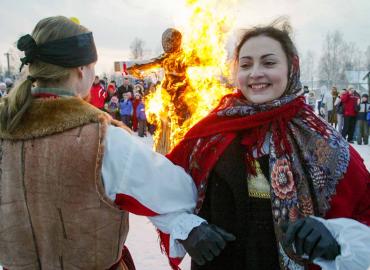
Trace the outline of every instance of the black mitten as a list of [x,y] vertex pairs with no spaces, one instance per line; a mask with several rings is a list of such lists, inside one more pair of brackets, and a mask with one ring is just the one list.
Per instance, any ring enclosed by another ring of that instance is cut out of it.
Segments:
[[180,240],[180,242],[193,260],[199,265],[203,265],[207,261],[212,261],[214,257],[219,255],[226,245],[226,241],[232,241],[236,239],[235,236],[214,225],[203,223],[200,226],[193,228],[186,240]]
[[289,223],[286,229],[285,245],[289,246],[294,242],[296,254],[300,256],[306,253],[309,257],[310,261],[320,257],[327,260],[334,260],[340,253],[340,247],[335,239],[327,228],[319,221],[315,219],[310,217],[303,218],[305,219],[300,219],[294,223]]

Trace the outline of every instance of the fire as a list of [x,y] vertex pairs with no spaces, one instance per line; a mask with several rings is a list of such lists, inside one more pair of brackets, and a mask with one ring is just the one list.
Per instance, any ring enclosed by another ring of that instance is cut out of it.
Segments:
[[[182,90],[186,83],[186,89],[181,100],[172,98],[173,89],[168,89],[163,85],[159,86],[155,92],[146,97],[146,109],[149,121],[157,123],[157,129],[154,137],[155,145],[155,149],[161,153],[165,153],[172,149],[183,137],[186,132],[196,123],[210,112],[217,104],[222,96],[233,91],[226,87],[224,81],[230,77],[230,66],[227,61],[227,52],[225,48],[226,41],[231,29],[232,23],[226,11],[227,9],[235,0],[224,1],[216,0],[188,0],[187,5],[191,12],[189,20],[182,31],[183,36],[182,43],[182,50],[169,56],[169,61],[174,67],[168,66],[163,68],[178,70],[177,65],[185,66],[185,72],[186,80],[175,82],[172,86]],[[187,108],[188,112],[187,116],[179,112],[179,102],[185,102],[184,108]],[[168,145],[163,145],[166,140]]]

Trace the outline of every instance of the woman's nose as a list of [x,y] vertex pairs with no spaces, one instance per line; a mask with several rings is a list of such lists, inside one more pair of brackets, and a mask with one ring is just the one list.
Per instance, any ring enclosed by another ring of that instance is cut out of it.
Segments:
[[258,78],[264,75],[263,74],[263,73],[260,67],[261,66],[255,65],[251,68],[249,76],[251,78]]

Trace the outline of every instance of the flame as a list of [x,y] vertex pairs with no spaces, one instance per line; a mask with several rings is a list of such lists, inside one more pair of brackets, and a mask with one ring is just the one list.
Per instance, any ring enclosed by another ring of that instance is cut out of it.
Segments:
[[[223,1],[217,0],[187,0],[187,5],[190,10],[190,17],[183,31],[182,48],[181,52],[170,55],[168,60],[173,66],[163,67],[169,69],[178,70],[177,66],[182,65],[186,67],[185,71],[186,80],[175,82],[172,87],[182,88],[183,84],[187,83],[183,98],[174,100],[171,96],[172,90],[166,89],[164,85],[159,86],[155,92],[146,97],[146,111],[150,122],[156,122],[157,128],[154,137],[155,145],[155,149],[160,152],[165,153],[173,148],[183,137],[188,130],[196,123],[210,112],[218,103],[223,95],[231,92],[231,89],[226,87],[222,80],[230,77],[230,66],[227,60],[227,52],[225,48],[227,38],[231,31],[232,22],[226,11],[236,0]],[[190,114],[185,118],[179,114],[179,102],[184,102]],[[168,136],[169,144],[167,149],[161,151],[159,148],[163,147],[163,138]]]

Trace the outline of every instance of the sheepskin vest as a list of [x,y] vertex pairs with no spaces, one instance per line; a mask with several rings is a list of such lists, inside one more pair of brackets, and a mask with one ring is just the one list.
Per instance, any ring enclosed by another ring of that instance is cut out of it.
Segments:
[[99,270],[108,269],[120,259],[122,250],[128,231],[128,213],[121,210],[106,196],[101,176],[105,132],[111,121],[106,114],[78,98],[68,97],[69,98],[36,99],[22,119],[18,129],[12,133],[0,132],[0,264],[9,270],[60,269],[94,269]]

